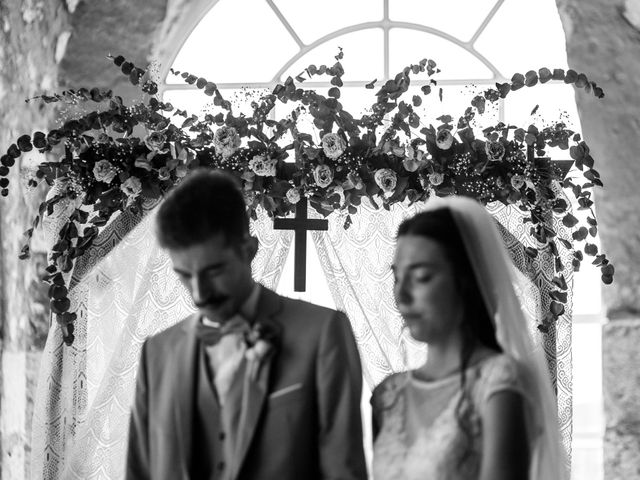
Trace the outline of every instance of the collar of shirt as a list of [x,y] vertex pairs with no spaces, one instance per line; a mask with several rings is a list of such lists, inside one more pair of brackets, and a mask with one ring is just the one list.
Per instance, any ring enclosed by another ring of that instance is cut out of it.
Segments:
[[[260,293],[260,285],[256,282],[254,282],[251,292],[245,301],[241,306],[238,312],[239,315],[251,322],[256,317],[258,304]],[[208,326],[218,327],[221,325],[217,322],[210,320],[204,316],[201,316],[201,321],[203,325]]]

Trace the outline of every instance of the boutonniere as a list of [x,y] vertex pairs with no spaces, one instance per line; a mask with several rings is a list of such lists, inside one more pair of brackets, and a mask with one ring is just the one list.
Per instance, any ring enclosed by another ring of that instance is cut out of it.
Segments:
[[268,357],[274,354],[279,345],[281,330],[280,325],[269,321],[261,320],[254,323],[251,329],[246,335],[247,349],[245,353],[245,357],[248,363],[248,372],[252,381],[256,379],[261,366]]

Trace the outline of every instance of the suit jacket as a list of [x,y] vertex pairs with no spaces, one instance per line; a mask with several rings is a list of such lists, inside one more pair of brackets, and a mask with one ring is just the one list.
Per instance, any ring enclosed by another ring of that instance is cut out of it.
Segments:
[[[245,382],[246,405],[236,408],[244,408],[237,430],[239,454],[229,469],[229,480],[310,480],[319,479],[346,480],[367,478],[363,449],[360,406],[362,382],[360,360],[349,322],[343,313],[280,296],[262,286],[258,308],[258,321],[262,318],[279,324],[282,330],[280,344],[275,354],[266,358],[255,380]],[[146,340],[142,349],[131,419],[126,471],[126,480],[186,480],[190,478],[192,430],[195,404],[195,381],[198,344],[195,333],[199,315],[195,314],[176,325]]]

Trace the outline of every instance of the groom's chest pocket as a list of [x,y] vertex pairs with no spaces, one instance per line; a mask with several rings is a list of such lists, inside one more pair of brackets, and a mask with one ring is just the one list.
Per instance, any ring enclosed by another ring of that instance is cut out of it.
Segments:
[[267,401],[267,406],[270,411],[279,410],[285,407],[293,408],[304,405],[307,392],[302,383],[298,383],[279,388],[269,394]]

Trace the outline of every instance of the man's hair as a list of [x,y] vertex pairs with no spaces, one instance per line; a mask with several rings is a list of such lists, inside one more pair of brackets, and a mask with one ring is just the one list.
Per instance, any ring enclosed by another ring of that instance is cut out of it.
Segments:
[[249,235],[249,224],[244,197],[237,180],[233,175],[219,170],[196,169],[174,188],[160,206],[156,221],[158,243],[162,248],[179,249],[186,248],[205,241],[217,234],[223,234],[227,243],[234,244]]

